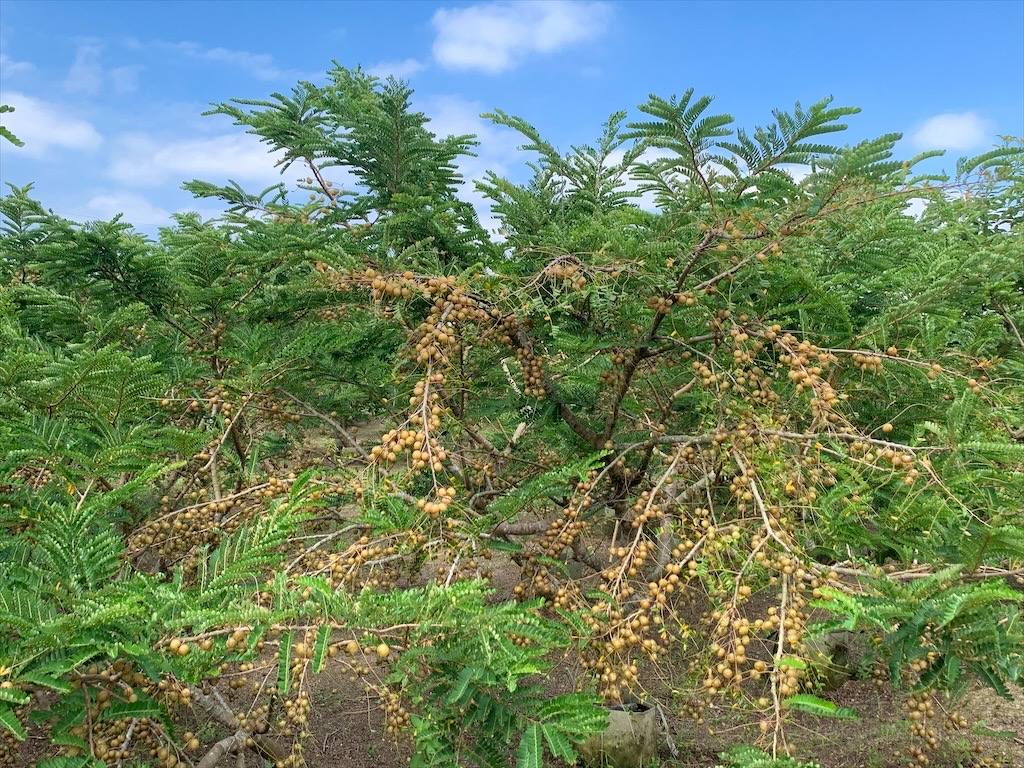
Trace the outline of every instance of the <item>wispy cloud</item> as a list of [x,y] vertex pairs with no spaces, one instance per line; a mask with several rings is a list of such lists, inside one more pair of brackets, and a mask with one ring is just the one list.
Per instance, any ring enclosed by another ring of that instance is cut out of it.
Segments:
[[102,64],[103,45],[95,41],[88,41],[80,44],[77,49],[75,58],[64,81],[64,89],[73,95],[96,96],[109,86],[118,95],[130,94],[137,90],[139,74],[143,68],[139,65],[122,66],[108,69]]
[[135,193],[114,192],[92,196],[84,205],[84,219],[110,219],[119,214],[123,214],[123,220],[139,228],[152,228],[171,224],[170,212],[155,205],[144,197]]
[[30,72],[35,70],[35,65],[30,62],[24,61],[16,61],[4,53],[0,53],[0,75],[5,77]]
[[908,202],[904,209],[904,214],[912,217],[917,220],[921,219],[928,205],[928,201],[920,198],[911,198]]
[[460,158],[457,164],[466,184],[459,196],[473,205],[484,228],[494,234],[501,223],[490,212],[490,202],[475,187],[475,182],[484,178],[486,171],[492,171],[501,176],[508,175],[513,166],[523,162],[518,147],[522,142],[522,137],[513,131],[496,126],[480,117],[481,113],[487,111],[481,103],[450,95],[418,99],[415,108],[421,110],[432,119],[425,127],[439,137],[474,134],[481,145],[473,150],[477,156]]
[[400,79],[406,79],[424,70],[427,66],[416,59],[408,58],[407,59],[391,61],[383,61],[369,68],[367,72],[372,75],[383,78],[390,76]]
[[[647,191],[631,199],[632,203],[645,210],[654,212],[658,210],[655,200],[655,193]],[[666,157],[662,150],[654,148],[647,148],[636,158],[635,163],[651,164]],[[629,192],[635,192],[640,189],[642,182],[631,173],[627,173],[623,179],[623,186],[620,191]],[[627,148],[619,148],[611,152],[605,162],[606,167],[618,165],[624,160]]]
[[434,58],[445,68],[463,70],[477,70],[490,74],[497,74],[514,68],[531,55],[555,53],[573,44],[595,38],[603,32],[611,18],[611,6],[603,2],[572,2],[568,0],[522,0],[518,2],[499,2],[436,10],[432,20],[436,33],[433,49]]
[[785,172],[791,177],[794,182],[798,184],[810,175],[812,171],[811,165],[805,164],[778,164],[774,167]]
[[136,65],[113,68],[109,70],[108,75],[115,93],[119,95],[124,95],[133,93],[137,90],[139,75],[143,67]]
[[217,183],[232,179],[241,182],[254,182],[269,185],[290,178],[282,177],[275,165],[278,155],[272,154],[251,136],[237,134],[166,141],[159,137],[143,133],[120,135],[117,140],[118,151],[107,172],[110,177],[123,184],[135,187],[155,187],[168,183],[182,182],[196,178]]
[[306,75],[295,70],[279,67],[271,55],[231,49],[220,47],[206,48],[194,42],[185,41],[176,43],[159,43],[196,60],[226,64],[243,70],[255,78],[267,81],[295,80],[306,78]]
[[78,45],[75,59],[70,68],[64,83],[65,90],[75,94],[86,95],[95,95],[99,93],[103,84],[103,68],[100,61],[102,46],[93,42]]
[[925,121],[913,134],[912,141],[918,147],[924,149],[943,149],[966,150],[982,146],[992,138],[989,122],[973,112],[947,113],[934,116]]
[[9,91],[0,94],[0,102],[14,107],[16,111],[4,115],[6,126],[26,144],[19,152],[35,158],[46,158],[53,147],[86,151],[94,151],[102,144],[103,138],[90,122],[76,116],[62,106],[31,97],[19,92]]

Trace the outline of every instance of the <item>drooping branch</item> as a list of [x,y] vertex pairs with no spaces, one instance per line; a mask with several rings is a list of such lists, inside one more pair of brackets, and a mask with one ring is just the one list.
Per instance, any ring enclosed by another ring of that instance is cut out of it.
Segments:
[[287,397],[310,413],[326,423],[336,432],[347,447],[355,451],[360,458],[369,461],[369,455],[355,437],[331,416],[322,412],[285,389],[277,388],[279,392]]

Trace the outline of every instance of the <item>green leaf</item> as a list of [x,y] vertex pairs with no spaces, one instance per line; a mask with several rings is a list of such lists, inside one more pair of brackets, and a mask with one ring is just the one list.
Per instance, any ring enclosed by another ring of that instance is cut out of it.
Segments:
[[294,633],[290,631],[282,634],[279,644],[278,679],[278,684],[277,686],[279,695],[285,696],[289,693],[291,681],[291,667],[290,660]]
[[982,736],[1003,739],[1015,739],[1020,735],[1016,732],[990,729],[982,722],[980,722],[971,729],[971,733]]
[[467,666],[462,669],[456,681],[447,697],[448,704],[456,704],[462,701],[478,673],[475,668]]
[[45,673],[38,669],[26,671],[20,675],[20,679],[26,680],[35,684],[53,689],[54,690],[66,693],[71,691],[72,687],[71,683],[63,679]]
[[18,740],[23,741],[27,738],[27,734],[23,727],[15,715],[14,711],[5,703],[0,703],[0,724],[7,730],[15,736]]
[[859,720],[859,716],[855,709],[838,706],[832,702],[810,694],[797,694],[784,700],[784,705],[814,715],[836,719]]
[[29,694],[16,688],[0,688],[0,702],[9,702],[18,705],[22,705],[28,703],[31,698]]
[[72,746],[77,747],[85,752],[89,752],[89,746],[86,740],[67,731],[51,731],[50,738],[50,742],[55,745],[68,746]]
[[56,757],[45,760],[37,764],[36,768],[105,768],[105,763],[91,756],[86,755],[75,757]]
[[545,740],[552,755],[556,758],[571,763],[576,759],[577,755],[570,742],[563,732],[557,728],[545,724],[541,726]]
[[320,673],[323,669],[326,662],[331,636],[331,627],[327,624],[322,624],[319,628],[316,642],[314,650],[313,667],[314,673]]
[[525,728],[521,736],[517,756],[517,768],[540,768],[542,759],[542,750],[543,750],[541,725],[534,723]]
[[101,711],[97,719],[101,721],[135,718],[146,718],[163,719],[165,715],[163,707],[153,700],[147,699],[141,699],[135,702],[115,702],[109,707]]

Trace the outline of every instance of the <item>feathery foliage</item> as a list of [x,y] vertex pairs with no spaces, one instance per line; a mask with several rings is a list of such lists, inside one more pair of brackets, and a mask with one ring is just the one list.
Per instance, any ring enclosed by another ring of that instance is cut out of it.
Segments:
[[[46,765],[113,765],[138,757],[172,768],[194,751],[205,768],[238,746],[281,765],[300,766],[316,674],[331,667],[355,678],[382,703],[388,733],[413,739],[416,765],[538,766],[575,757],[575,746],[604,724],[598,701],[618,701],[666,679],[696,718],[715,702],[769,701],[751,716],[773,721],[762,747],[734,751],[729,765],[788,765],[785,722],[793,710],[851,718],[815,695],[814,621],[859,632],[914,707],[975,680],[1007,695],[1021,668],[1020,579],[1024,561],[1024,240],[1024,152],[1018,139],[957,163],[950,179],[915,168],[935,153],[899,160],[896,133],[845,146],[836,139],[858,110],[822,100],[747,131],[692,90],[611,115],[595,143],[559,151],[524,119],[496,110],[489,119],[524,136],[533,176],[522,185],[491,173],[476,184],[501,223],[502,243],[492,242],[467,199],[459,165],[477,144],[472,136],[435,136],[404,83],[334,66],[324,87],[302,81],[289,94],[218,104],[210,111],[257,136],[299,182],[252,192],[229,180],[186,182],[196,196],[221,200],[224,216],[178,215],[151,241],[123,221],[77,223],[49,213],[25,185],[0,200],[0,718],[6,750],[35,724],[51,738]],[[190,711],[228,731],[223,741],[178,736]],[[568,664],[580,691],[556,696],[544,684],[553,664]],[[926,201],[921,216],[907,215],[910,200]]]

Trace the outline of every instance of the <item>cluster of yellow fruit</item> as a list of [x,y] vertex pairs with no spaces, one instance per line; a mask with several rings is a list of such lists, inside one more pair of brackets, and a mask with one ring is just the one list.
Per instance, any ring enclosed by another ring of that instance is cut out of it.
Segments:
[[203,417],[220,416],[224,427],[230,427],[243,409],[257,413],[264,423],[285,425],[297,423],[304,417],[288,408],[285,403],[267,393],[262,393],[256,396],[246,394],[239,396],[233,394],[223,385],[219,385],[201,394],[180,393],[176,395],[163,397],[160,401],[160,406],[165,409],[178,411],[180,420],[194,423],[198,417],[201,422]]
[[546,266],[541,275],[547,278],[561,281],[571,287],[581,291],[587,284],[587,278],[583,273],[585,265],[573,257],[560,257]]
[[524,379],[524,393],[537,398],[542,398],[546,395],[544,372],[542,360],[532,351],[521,347],[516,349],[516,357],[522,370]]
[[[385,432],[381,439],[381,444],[371,449],[371,457],[374,462],[385,464],[394,464],[403,454],[408,454],[411,468],[416,471],[430,469],[435,473],[443,472],[444,467],[443,463],[449,455],[438,440],[422,429],[396,429]],[[440,414],[431,413],[431,428],[440,426]]]
[[434,492],[435,501],[430,501],[423,499],[417,500],[417,508],[425,512],[432,518],[437,518],[448,511],[449,506],[453,504],[457,491],[454,486],[436,488]]
[[[129,549],[135,556],[150,549],[161,558],[182,559],[185,570],[192,572],[196,566],[195,557],[198,548],[204,545],[216,546],[224,535],[230,535],[246,522],[263,513],[265,501],[288,493],[296,475],[292,473],[285,477],[269,477],[266,482],[220,500],[210,499],[210,488],[198,488],[185,492],[180,489],[196,483],[196,476],[186,477],[175,498],[168,495],[161,497],[158,517],[151,520],[131,535],[128,542]],[[204,450],[194,455],[193,460],[200,464],[210,461],[210,453]],[[171,506],[182,501],[193,502],[175,509]]]
[[675,296],[650,296],[646,302],[649,309],[659,314],[669,314],[675,302]]
[[851,359],[858,369],[864,372],[875,374],[880,374],[884,369],[884,359],[876,355],[857,352],[852,355]]
[[389,690],[381,696],[380,709],[385,713],[386,725],[386,732],[396,737],[411,724],[411,715],[406,709],[399,694]]
[[428,320],[423,322],[413,331],[409,335],[412,356],[416,362],[422,365],[450,364],[451,359],[459,353],[461,346],[459,339],[459,332],[452,325],[434,316],[434,312]]
[[396,533],[384,539],[371,539],[367,536],[362,536],[341,552],[326,552],[319,550],[300,553],[301,565],[295,572],[305,575],[325,575],[328,586],[336,589],[344,585],[351,589],[359,589],[366,586],[380,587],[394,583],[398,576],[397,572],[387,567],[404,546],[414,547],[426,540],[426,536],[411,531]]
[[[151,696],[160,693],[148,677],[140,672],[127,660],[120,659],[110,664],[93,664],[82,670],[78,683],[89,691],[86,701],[89,711],[84,722],[71,728],[71,735],[89,743],[92,756],[108,765],[119,765],[134,760],[150,760],[160,768],[170,768],[187,763],[181,749],[173,743],[159,721],[149,718],[107,719],[102,713],[117,704],[139,702],[139,691]],[[189,731],[180,741],[189,750],[198,749],[199,743]],[[63,755],[73,758],[83,756],[83,750],[78,746],[63,747]],[[13,752],[5,753],[0,749],[0,765],[15,765]]]
[[520,583],[515,586],[513,592],[516,597],[539,596],[545,597],[555,606],[564,607],[581,602],[577,585],[570,579],[561,579],[558,573],[554,573],[543,563],[563,558],[565,551],[572,548],[578,537],[591,526],[582,516],[592,504],[590,493],[596,472],[591,471],[587,480],[580,481],[576,487],[576,493],[564,508],[561,517],[551,521],[543,532],[541,539],[529,546],[528,554],[521,566]]
[[[920,467],[926,470],[930,467],[930,460],[925,456],[918,457],[914,452],[905,446],[894,443],[890,444],[876,441],[872,444],[859,440],[853,440],[850,446],[850,453],[881,471],[888,470],[904,473],[903,482],[907,485],[913,485],[921,473]],[[892,425],[887,423],[882,426],[882,433],[889,433],[893,429]]]
[[412,425],[422,427],[426,425],[428,429],[436,429],[440,427],[442,414],[444,410],[439,402],[441,398],[441,387],[446,383],[445,375],[436,370],[417,382],[409,399],[411,414],[408,420]]
[[[20,757],[21,743],[17,738],[12,731],[5,728],[0,731],[0,767],[5,768],[20,768]],[[14,708],[14,715],[18,718],[19,722],[24,722],[24,719],[28,712],[28,706],[20,706]]]
[[575,489],[575,493],[563,510],[562,518],[553,521],[545,532],[541,547],[546,557],[560,558],[565,550],[571,547],[578,536],[589,527],[589,523],[583,519],[588,509],[592,506],[593,500],[590,494],[593,488],[593,482],[597,475],[597,471],[589,471],[587,478],[578,482]]
[[640,603],[627,612],[622,606],[599,600],[582,618],[593,633],[590,643],[584,648],[581,658],[581,665],[596,677],[598,693],[611,702],[621,701],[624,692],[635,687],[640,673],[639,654],[645,652],[649,658],[655,658],[660,646],[652,636],[656,626],[649,613],[651,604],[641,607]]

